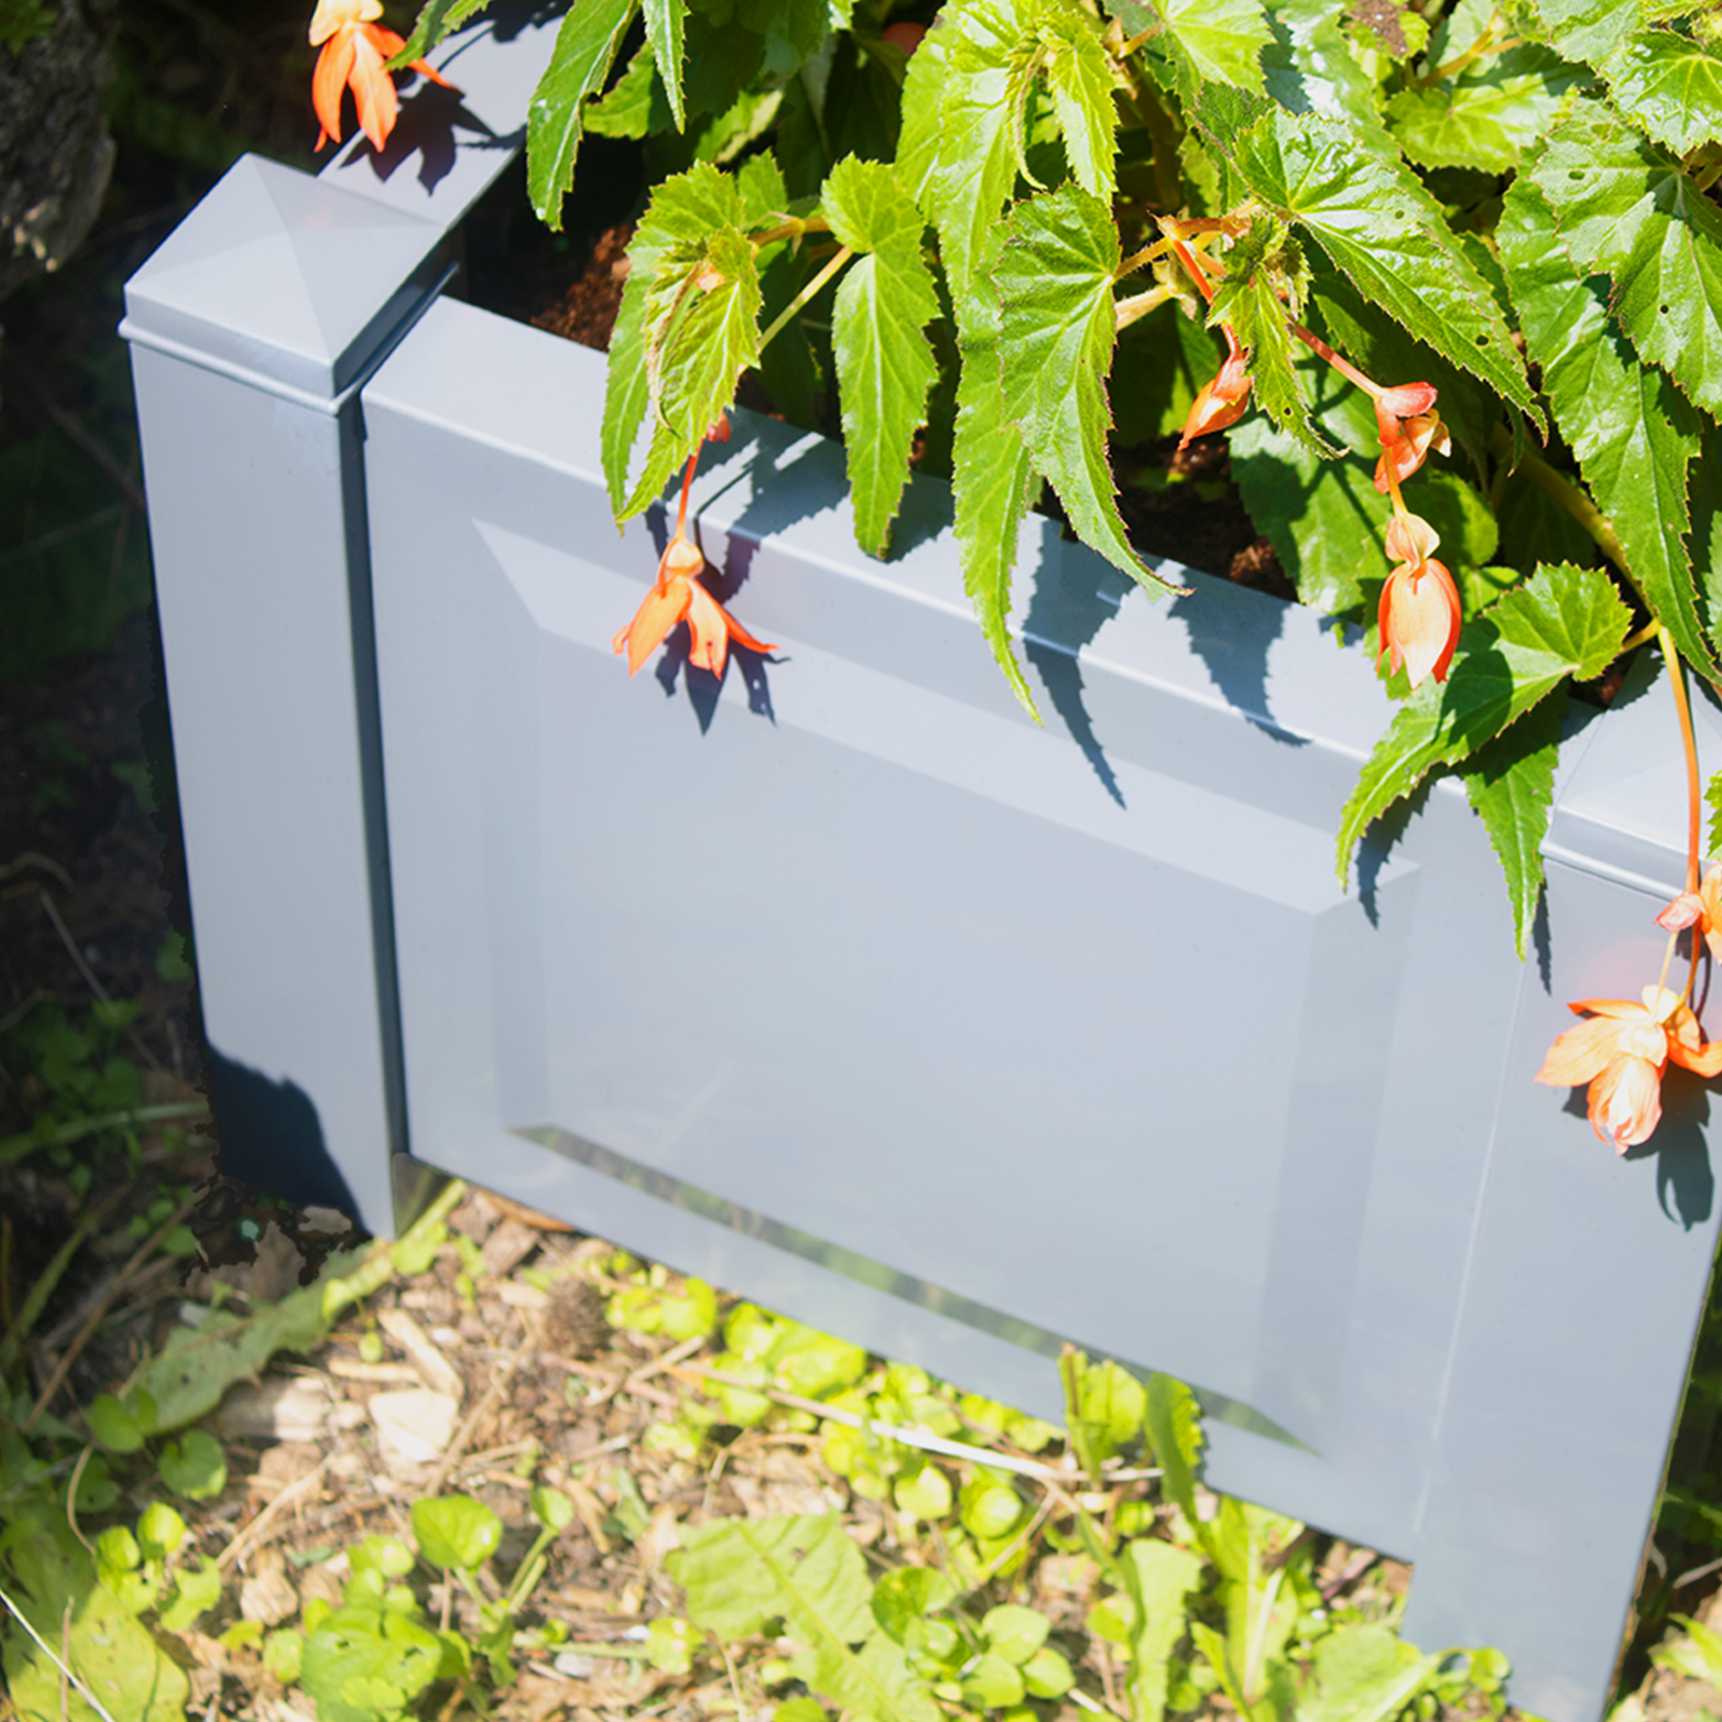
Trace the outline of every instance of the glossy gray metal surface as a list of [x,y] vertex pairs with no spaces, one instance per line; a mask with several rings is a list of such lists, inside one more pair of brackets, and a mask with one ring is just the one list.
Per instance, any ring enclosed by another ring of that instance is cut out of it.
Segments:
[[839,449],[745,414],[696,487],[702,541],[739,616],[779,652],[735,661],[722,688],[670,652],[632,684],[607,647],[652,578],[662,517],[614,534],[598,474],[599,356],[445,301],[435,305],[366,387],[367,467],[407,1087],[416,1154],[825,1326],[1040,1411],[1057,1408],[1052,1356],[1063,1339],[1197,1382],[1211,1412],[1213,1483],[1417,1561],[1409,1625],[1427,1645],[1498,1642],[1516,1661],[1516,1701],[1559,1722],[1599,1715],[1682,1386],[1718,1223],[1702,1136],[1676,1119],[1651,1155],[1616,1162],[1563,1096],[1528,1080],[1571,995],[1633,991],[1656,969],[1656,897],[1679,881],[1679,784],[1646,781],[1670,754],[1662,692],[1630,698],[1568,736],[1551,848],[1550,955],[1518,965],[1494,860],[1460,792],[1441,784],[1364,857],[1362,894],[1341,894],[1331,867],[1335,818],[1388,707],[1362,656],[1338,652],[1313,614],[1196,574],[1192,598],[1156,607],[1045,520],[1025,524],[1020,622],[1048,726],[1030,725],[991,666],[962,596],[943,485],[914,483],[893,561],[872,563],[852,546]]

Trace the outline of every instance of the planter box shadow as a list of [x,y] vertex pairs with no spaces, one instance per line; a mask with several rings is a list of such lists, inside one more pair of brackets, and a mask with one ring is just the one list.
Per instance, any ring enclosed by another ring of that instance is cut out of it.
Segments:
[[461,98],[410,99],[390,159],[350,150],[318,179],[247,158],[132,282],[128,300],[206,1019],[220,1070],[227,1152],[264,1180],[337,1193],[379,1232],[403,1223],[434,1173],[457,1173],[967,1386],[1055,1417],[1062,1342],[1192,1381],[1210,1418],[1210,1482],[1416,1563],[1405,1630],[1428,1649],[1497,1642],[1515,1662],[1514,1701],[1557,1722],[1593,1722],[1605,1702],[1707,1286],[1718,1221],[1701,1090],[1676,1078],[1654,1152],[1615,1160],[1568,1098],[1529,1081],[1571,998],[1632,988],[1660,951],[1653,916],[1682,873],[1681,780],[1664,699],[1635,682],[1608,713],[1575,714],[1563,751],[1537,955],[1518,964],[1494,858],[1461,792],[1438,784],[1365,850],[1360,891],[1336,885],[1331,832],[1389,706],[1361,653],[1338,651],[1316,615],[1195,573],[1191,598],[1156,606],[1046,519],[1024,525],[1019,629],[1048,723],[1029,723],[991,664],[962,592],[944,485],[915,480],[889,562],[854,548],[840,448],[744,413],[697,480],[699,534],[725,597],[775,652],[737,655],[721,685],[672,650],[632,683],[608,649],[654,574],[664,515],[613,528],[597,459],[603,357],[451,298],[461,216],[508,161],[554,22],[529,17],[462,36],[442,53]]

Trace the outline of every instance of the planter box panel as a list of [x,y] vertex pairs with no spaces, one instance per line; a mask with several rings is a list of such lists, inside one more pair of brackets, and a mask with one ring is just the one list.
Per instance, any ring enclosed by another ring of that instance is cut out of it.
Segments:
[[[452,304],[433,310],[366,391],[390,802],[416,1153],[454,1167],[501,1129],[537,1136],[749,1229],[783,1224],[930,1305],[961,1299],[976,1326],[1013,1323],[1193,1378],[1249,1438],[1241,1453],[1304,1449],[1292,1497],[1260,1487],[1253,1457],[1215,1476],[1286,1507],[1410,1546],[1453,1328],[1506,1036],[1521,982],[1493,864],[1460,797],[1433,795],[1362,904],[1333,881],[1331,826],[1357,769],[1349,735],[1293,738],[1224,704],[1172,606],[1116,608],[1089,658],[1043,634],[1034,659],[1049,681],[1074,671],[1118,795],[1109,794],[1053,706],[1045,732],[1022,719],[947,593],[949,546],[924,539],[901,564],[872,565],[846,544],[839,477],[816,467],[826,448],[748,421],[702,480],[704,544],[718,567],[748,569],[737,607],[785,650],[759,675],[629,682],[607,645],[649,581],[662,524],[616,538],[595,479],[595,430],[546,405],[597,397],[601,358]],[[1344,676],[1347,661],[1285,606],[1205,580],[1195,603],[1244,616],[1267,658],[1311,645]],[[803,486],[777,536],[759,540],[758,465]],[[1448,1079],[1420,1082],[1432,1036],[1447,1052]],[[1146,634],[1153,675],[1114,666]],[[484,401],[510,393],[509,448]],[[1417,1095],[1416,1128],[1401,1128],[1395,1083]],[[1045,535],[1065,573],[1094,559]],[[979,1247],[953,1256],[953,1226]]]

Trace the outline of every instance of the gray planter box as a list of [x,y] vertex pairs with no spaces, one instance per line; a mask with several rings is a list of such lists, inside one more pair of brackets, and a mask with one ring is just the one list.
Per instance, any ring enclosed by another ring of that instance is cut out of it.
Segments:
[[316,179],[251,158],[235,167],[131,284],[128,303],[207,1024],[229,1160],[264,1181],[350,1205],[378,1232],[400,1225],[434,1172],[458,1173],[975,1389],[1056,1416],[1061,1341],[1193,1381],[1211,1418],[1211,1482],[1415,1562],[1406,1631],[1428,1648],[1496,1642],[1514,1659],[1516,1701],[1559,1722],[1592,1722],[1605,1699],[1705,1296],[1718,1222],[1700,1089],[1677,1076],[1655,1151],[1621,1162],[1593,1141],[1577,1104],[1529,1080],[1571,997],[1635,989],[1661,949],[1652,916],[1680,878],[1681,763],[1662,689],[1573,722],[1550,843],[1546,932],[1532,963],[1516,963],[1494,859],[1462,796],[1440,785],[1364,863],[1361,895],[1335,888],[1331,831],[1387,705],[1362,655],[1336,651],[1315,615],[1193,573],[1194,597],[1156,607],[1044,520],[1026,526],[1023,635],[1050,721],[1034,729],[991,666],[961,592],[943,485],[915,482],[895,559],[871,563],[851,541],[839,448],[744,414],[698,480],[700,536],[750,628],[783,644],[771,662],[735,661],[722,688],[670,656],[631,684],[607,646],[653,576],[663,516],[614,532],[598,472],[601,357],[447,297],[461,216],[508,160],[549,32],[475,30],[443,55],[464,99],[415,98],[388,160],[353,151]]

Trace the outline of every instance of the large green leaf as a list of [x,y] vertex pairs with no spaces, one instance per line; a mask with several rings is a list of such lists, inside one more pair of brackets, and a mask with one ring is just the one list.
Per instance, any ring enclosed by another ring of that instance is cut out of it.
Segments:
[[1121,81],[1092,14],[1077,4],[1050,4],[1042,0],[1039,8],[1040,62],[1061,132],[1071,172],[1078,184],[1095,196],[1109,201],[1115,190],[1118,116],[1113,96]]
[[1172,1656],[1188,1625],[1189,1602],[1201,1579],[1202,1559],[1193,1552],[1158,1539],[1138,1539],[1126,1544],[1119,1564],[1132,1611],[1129,1642],[1131,1661],[1127,1682],[1132,1722],[1164,1722],[1170,1689]]
[[1157,1372],[1147,1378],[1144,1430],[1148,1445],[1161,1472],[1161,1492],[1181,1511],[1193,1530],[1201,1537],[1204,1527],[1198,1513],[1195,1492],[1204,1444],[1200,1407],[1192,1390],[1182,1380]]
[[1394,1722],[1439,1666],[1439,1658],[1420,1653],[1388,1627],[1373,1623],[1352,1623],[1318,1641],[1311,1662],[1312,1687],[1300,1700],[1297,1714],[1301,1722]]
[[627,498],[630,457],[646,414],[649,395],[645,341],[646,300],[652,273],[642,265],[637,240],[630,253],[631,271],[625,283],[609,349],[600,442],[601,458],[612,510],[619,514]]
[[1259,92],[1264,88],[1262,55],[1272,36],[1262,0],[1150,0],[1142,9],[1151,13],[1161,29],[1151,43],[1152,52],[1165,55],[1174,68],[1176,86],[1190,91],[1210,81]]
[[1276,109],[1230,143],[1221,140],[1250,189],[1277,214],[1307,231],[1364,296],[1459,368],[1475,375],[1541,425],[1545,423],[1503,314],[1483,276],[1447,224],[1440,207],[1407,166],[1359,146],[1350,129],[1312,115],[1295,116]]
[[1630,626],[1630,613],[1603,571],[1558,564],[1540,566],[1526,584],[1509,592],[1465,628],[1447,682],[1425,681],[1404,703],[1365,764],[1341,817],[1337,848],[1340,878],[1346,878],[1354,849],[1363,831],[1395,802],[1412,792],[1433,770],[1465,761],[1569,678],[1586,679],[1596,676],[1617,656]]
[[1106,386],[1116,332],[1113,288],[1120,257],[1118,236],[1109,207],[1076,187],[1068,186],[1018,204],[1009,221],[994,273],[1002,308],[999,349],[1007,414],[1018,427],[1033,464],[1051,483],[1079,537],[1142,585],[1170,586],[1132,550],[1120,512],[1106,444],[1111,422]]
[[1469,168],[1491,173],[1506,173],[1516,168],[1524,154],[1544,135],[1566,91],[1580,74],[1541,47],[1528,45],[1480,61],[1451,83],[1407,87],[1387,105],[1387,122],[1407,155],[1421,166]]
[[1554,784],[1564,716],[1560,700],[1546,700],[1477,753],[1460,774],[1473,809],[1480,815],[1503,870],[1513,911],[1515,950],[1522,959],[1545,879],[1541,848],[1548,832],[1552,812]]
[[1346,27],[1348,12],[1347,0],[1268,0],[1267,13],[1273,39],[1262,54],[1267,93],[1282,107],[1293,113],[1312,113],[1349,125],[1358,139],[1368,147],[1390,150],[1394,147],[1381,126],[1380,87],[1352,53]]
[[1615,104],[1659,142],[1681,156],[1706,142],[1722,140],[1722,56],[1671,29],[1651,28],[1632,36],[1604,67],[1604,73]]
[[550,61],[529,104],[527,128],[527,194],[536,213],[552,230],[561,231],[563,202],[572,187],[583,128],[585,103],[603,87],[640,0],[577,0],[559,30]]
[[952,455],[954,524],[965,588],[989,646],[1022,706],[1039,721],[1033,696],[1011,643],[1008,617],[1019,530],[1039,482],[1020,433],[1008,415],[999,358],[999,312],[996,295],[990,289],[971,293],[959,311],[958,341],[960,364]]
[[1566,58],[1597,63],[1607,58],[1626,41],[1640,21],[1640,7],[1632,0],[1534,0],[1534,4],[1556,47]]
[[715,1520],[685,1531],[681,1547],[667,1558],[670,1576],[685,1589],[688,1620],[724,1640],[753,1635],[778,1619],[805,1653],[796,1662],[801,1679],[847,1711],[883,1722],[937,1722],[939,1711],[925,1685],[913,1674],[900,1647],[875,1628],[871,1607],[872,1588],[859,1547],[850,1539],[837,1515]]
[[835,166],[825,184],[821,202],[838,241],[863,255],[841,278],[831,328],[858,542],[872,554],[881,555],[906,482],[911,444],[925,417],[927,397],[938,372],[925,329],[940,312],[933,277],[921,253],[925,219],[891,167],[847,158]]
[[[1562,434],[1572,447],[1584,478],[1623,546],[1631,575],[1653,613],[1671,629],[1682,652],[1707,675],[1718,673],[1698,608],[1686,546],[1688,469],[1699,448],[1699,417],[1664,375],[1642,365],[1607,315],[1602,281],[1582,278],[1556,239],[1554,218],[1537,185],[1521,177],[1508,193],[1498,231],[1500,253],[1530,356],[1541,369],[1544,389]],[[1532,172],[1540,182],[1541,163]]]
[[[682,76],[685,48],[686,0],[642,0],[648,43],[678,130],[685,126],[685,110],[682,86]],[[577,0],[577,4],[589,4],[591,0]]]
[[1583,274],[1604,273],[1615,283],[1613,311],[1642,357],[1666,370],[1690,397],[1714,415],[1722,416],[1722,212],[1681,168],[1600,102],[1582,100],[1571,109],[1530,171],[1549,203],[1566,250]]

